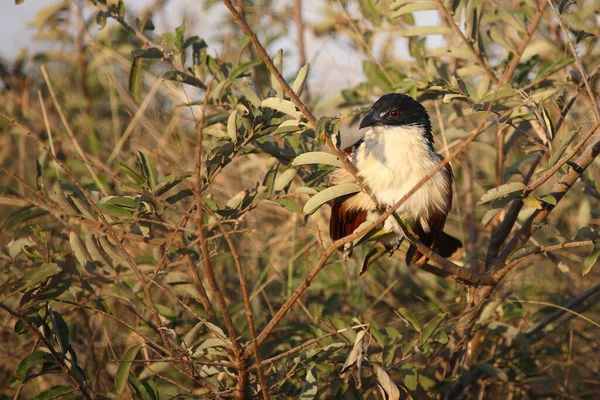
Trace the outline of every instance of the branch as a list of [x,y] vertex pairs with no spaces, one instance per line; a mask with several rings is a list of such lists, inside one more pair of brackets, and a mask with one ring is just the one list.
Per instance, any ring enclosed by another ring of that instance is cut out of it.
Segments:
[[[345,237],[333,242],[331,246],[327,249],[299,287],[294,292],[290,298],[282,305],[280,309],[257,337],[258,345],[262,344],[304,291],[309,287],[312,281],[323,268],[329,258],[337,249],[369,232],[373,228],[383,223],[389,217],[411,196],[430,179],[447,165],[451,161],[464,152],[469,145],[484,131],[492,124],[485,122],[491,111],[492,100],[489,102],[488,108],[478,127],[472,131],[470,136],[466,139],[446,158],[432,170],[409,191],[392,207],[385,212],[375,221]],[[246,349],[246,354],[251,355],[255,350],[255,346],[251,346]],[[472,277],[475,279],[484,276],[473,273]],[[482,278],[482,284],[489,278]]]
[[253,352],[258,371],[258,373],[263,399],[268,400],[269,396],[268,389],[258,349],[259,347],[257,340],[253,315],[251,307],[250,299],[239,255],[234,244],[231,239],[230,235],[228,234],[218,216],[217,217],[204,202],[198,207],[204,207],[215,220],[225,239],[231,252],[238,275],[247,319],[252,343],[253,347],[257,350]]
[[502,79],[502,82],[505,83],[509,82],[514,74],[517,68],[522,55],[529,44],[543,17],[546,7],[545,5],[542,5],[543,0],[538,5],[538,9],[536,14],[530,24],[523,39],[520,43],[518,48],[509,66],[506,68],[505,73]]
[[548,5],[549,5],[556,17],[559,25],[561,29],[569,47],[575,59],[576,64],[583,81],[584,86],[592,104],[592,109],[596,118],[596,121],[600,121],[600,111],[597,104],[596,99],[589,84],[589,80],[587,78],[587,74],[582,64],[579,56],[577,53],[575,46],[569,36],[569,33],[562,22],[560,14],[556,10],[554,5],[551,0],[547,0]]
[[525,332],[525,336],[530,337],[536,336],[539,333],[547,326],[559,318],[570,310],[582,303],[586,300],[600,293],[600,284],[596,284],[579,295],[571,299],[567,302],[559,309],[558,309],[543,319],[533,328]]
[[[269,72],[274,76],[283,89],[285,93],[289,96],[290,100],[307,119],[311,127],[316,130],[317,126],[317,119],[289,85],[275,65],[258,39],[256,35],[230,0],[223,0],[223,2],[230,11],[235,21],[250,39]],[[330,149],[338,158],[346,170],[350,173],[365,192],[371,196],[377,204],[370,190],[359,175],[356,166],[352,164],[344,152],[337,148],[328,135],[324,133],[323,138],[326,144]]]
[[[131,268],[140,284],[142,285],[146,299],[149,305],[152,314],[159,328],[163,327],[162,322],[146,281],[146,278],[133,259],[124,247],[113,227],[108,221],[93,199],[62,161],[57,158],[51,150],[47,148],[43,142],[28,129],[23,125],[0,111],[0,116],[6,119],[13,124],[21,129],[43,149],[46,153],[63,171],[73,183],[84,197],[96,214],[101,223],[122,254],[124,258]],[[172,351],[171,345],[162,329],[157,329],[161,339],[167,348]]]
[[[559,179],[557,183],[553,186],[551,193],[556,200],[556,204],[543,203],[541,208],[535,211],[517,232],[495,260],[493,266],[494,271],[498,271],[506,267],[505,263],[507,258],[515,248],[524,244],[528,241],[531,236],[537,229],[536,225],[544,221],[572,186],[579,178],[600,152],[600,135],[596,135],[591,144],[587,147],[579,158],[573,163],[569,172]],[[600,125],[600,122],[597,122],[591,130],[596,131]]]
[[434,0],[434,2],[437,6],[439,11],[444,17],[455,33],[459,36],[463,43],[467,47],[474,57],[477,63],[484,71],[486,75],[494,84],[498,85],[499,81],[497,77],[492,73],[490,69],[482,58],[480,54],[473,46],[472,42],[466,37],[462,31],[456,24],[449,11],[443,3],[439,0]]

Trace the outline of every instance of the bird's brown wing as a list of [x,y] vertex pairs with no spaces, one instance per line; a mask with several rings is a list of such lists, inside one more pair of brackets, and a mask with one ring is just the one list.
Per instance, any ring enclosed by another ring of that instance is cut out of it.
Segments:
[[367,214],[367,210],[363,209],[349,209],[346,203],[346,201],[355,195],[348,195],[333,199],[332,204],[331,203],[330,229],[330,236],[333,241],[338,240],[349,235],[362,223],[366,220]]
[[[446,174],[449,183],[447,203],[449,205],[445,211],[437,209],[430,213],[427,219],[428,224],[430,228],[429,232],[426,233],[419,221],[413,228],[414,233],[418,236],[421,242],[432,249],[436,248],[437,241],[442,233],[446,221],[447,215],[450,211],[452,206],[452,189],[453,175],[451,166],[448,163],[442,171],[442,172]],[[407,265],[413,263],[416,265],[422,265],[426,263],[428,259],[424,257],[423,253],[418,252],[415,246],[411,245],[406,255],[406,261]]]

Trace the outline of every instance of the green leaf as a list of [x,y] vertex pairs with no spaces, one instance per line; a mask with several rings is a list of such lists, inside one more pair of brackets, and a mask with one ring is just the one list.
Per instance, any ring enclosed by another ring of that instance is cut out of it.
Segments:
[[310,64],[305,64],[299,71],[297,76],[292,86],[292,90],[299,96],[302,94],[310,68]]
[[298,119],[302,116],[301,112],[297,110],[294,104],[290,101],[278,98],[271,97],[266,99],[261,102],[261,106],[271,108],[284,113],[296,119]]
[[439,324],[445,317],[447,313],[443,313],[435,317],[423,326],[423,331],[419,339],[419,345],[425,344],[430,338]]
[[304,213],[309,215],[313,213],[324,204],[333,199],[339,197],[349,194],[355,193],[361,191],[361,187],[357,184],[353,183],[346,183],[330,187],[316,194],[308,200],[304,206],[303,211]]
[[61,272],[62,270],[57,264],[53,263],[45,263],[36,268],[32,271],[28,272],[23,275],[23,279],[27,282],[27,286],[31,286],[36,284],[47,280],[48,278]]
[[180,50],[183,49],[183,46],[186,29],[185,23],[183,23],[175,29],[175,44],[176,48]]
[[64,320],[60,314],[55,311],[51,311],[49,315],[52,323],[52,329],[55,336],[63,354],[66,354],[70,347],[70,342],[69,329],[67,324]]
[[[103,29],[106,26],[107,20],[105,12],[101,11],[99,11],[96,15],[96,23],[99,27],[99,29]],[[25,0],[15,0],[16,4]]]
[[153,47],[145,49],[137,49],[133,51],[132,52],[132,56],[137,58],[138,57],[142,58],[155,59],[160,59],[164,57],[163,53],[160,49]]
[[378,11],[373,2],[373,0],[359,0],[359,4],[362,15],[366,18],[376,26],[380,26],[382,16]]
[[104,202],[108,204],[112,204],[116,205],[133,209],[137,209],[138,208],[138,204],[134,198],[126,196],[115,196],[108,199]]
[[77,391],[77,389],[72,387],[58,385],[44,391],[37,396],[30,400],[49,400],[56,399],[63,396]]
[[584,261],[582,271],[582,275],[586,275],[597,262],[598,258],[600,255],[600,240],[598,240],[597,242],[596,240],[594,247],[589,255],[588,255]]
[[48,362],[53,362],[54,360],[53,356],[49,353],[38,350],[24,357],[18,365],[13,380],[14,378],[15,385],[12,387],[15,387],[26,382],[27,375],[31,368],[35,367],[36,365]]
[[514,194],[520,195],[527,187],[521,182],[511,182],[490,190],[483,195],[477,204],[480,205],[509,195]]
[[137,185],[144,183],[144,177],[122,162],[118,160],[119,164],[119,168],[129,176]]
[[262,60],[258,59],[254,60],[252,60],[239,65],[230,73],[229,78],[231,80],[235,79],[246,72],[255,67],[262,64]]
[[307,400],[314,399],[317,394],[318,389],[317,380],[316,368],[310,368],[307,373],[302,391],[299,398],[301,400]]
[[484,372],[488,375],[497,378],[503,382],[507,382],[508,380],[508,376],[505,371],[504,371],[497,367],[491,364],[485,363],[478,363],[472,368],[474,369],[478,369],[483,371]]
[[399,308],[399,309],[395,311],[418,332],[421,333],[422,329],[420,324],[416,318],[412,315],[408,309],[404,308]]
[[119,364],[114,380],[116,392],[119,394],[123,392],[126,386],[132,362],[135,358],[137,354],[141,347],[137,345],[128,349]]
[[331,165],[337,167],[343,167],[342,163],[337,156],[330,153],[319,151],[309,152],[303,153],[298,156],[292,161],[292,165],[296,167],[309,164],[320,164]]
[[588,37],[594,37],[595,35],[591,33],[582,30],[578,32],[576,39],[576,44],[580,43],[580,42]]
[[150,189],[155,189],[157,181],[156,168],[153,163],[145,154],[138,150],[138,156],[137,158],[138,164],[142,173],[145,178],[145,180],[148,185]]
[[404,383],[409,390],[412,391],[416,390],[418,383],[418,373],[416,367],[411,363],[403,363],[400,367],[400,371],[403,375],[403,379]]
[[118,205],[105,203],[98,203],[97,205],[98,207],[104,215],[119,217],[131,217],[134,215],[131,210]]
[[168,71],[163,74],[161,78],[165,79],[183,83],[202,89],[206,89],[205,84],[199,79],[194,76],[182,72],[180,71],[175,70],[171,71]]
[[135,103],[138,104],[141,102],[141,88],[143,69],[143,59],[139,57],[134,57],[132,61],[132,65],[130,70],[129,79],[129,91]]
[[280,198],[282,199],[278,199],[274,200],[274,202],[284,207],[293,213],[299,213],[301,210],[299,205],[293,199],[285,198]]
[[363,63],[363,71],[370,83],[377,86],[383,90],[387,92],[392,91],[393,88],[391,83],[388,78],[379,65],[366,59]]

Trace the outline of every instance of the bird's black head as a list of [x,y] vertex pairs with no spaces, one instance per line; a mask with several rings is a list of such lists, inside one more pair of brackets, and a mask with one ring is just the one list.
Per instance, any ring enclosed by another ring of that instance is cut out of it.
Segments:
[[397,93],[383,95],[373,106],[369,112],[360,123],[360,128],[380,125],[383,126],[415,126],[422,127],[424,136],[432,142],[431,127],[429,116],[426,110],[420,103],[409,96]]

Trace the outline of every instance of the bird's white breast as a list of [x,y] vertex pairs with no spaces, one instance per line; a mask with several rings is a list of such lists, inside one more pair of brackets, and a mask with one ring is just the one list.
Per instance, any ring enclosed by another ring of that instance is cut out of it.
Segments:
[[[361,175],[370,188],[380,204],[389,207],[395,204],[424,178],[441,160],[440,156],[432,150],[422,132],[420,127],[414,126],[388,127],[384,126],[377,126],[368,130],[364,136],[363,143],[353,155],[352,160]],[[437,208],[446,214],[450,183],[446,175],[441,170],[400,206],[398,212],[411,223],[421,220],[424,224],[424,228],[428,230],[428,225],[425,221],[432,209]]]

